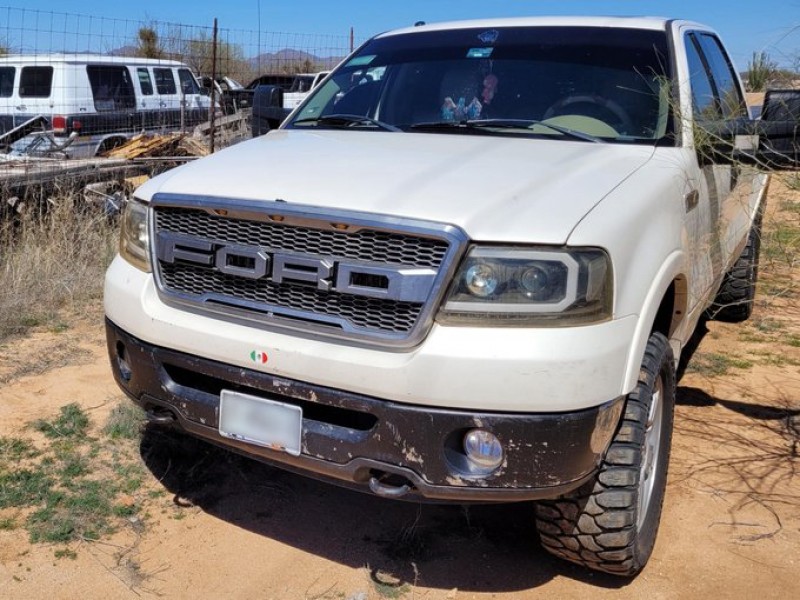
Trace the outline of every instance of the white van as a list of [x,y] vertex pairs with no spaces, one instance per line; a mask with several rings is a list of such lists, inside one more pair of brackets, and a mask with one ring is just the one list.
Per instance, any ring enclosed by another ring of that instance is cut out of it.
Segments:
[[[193,126],[208,119],[210,99],[201,93],[201,88],[189,68],[184,64],[176,61],[83,54],[54,54],[50,55],[11,55],[0,58],[0,135],[40,115],[46,118],[56,142],[64,142],[74,133],[76,139],[64,150],[71,157],[87,157],[117,146],[133,135],[145,131],[168,131]],[[14,150],[24,151],[32,141],[28,137],[14,144]]]

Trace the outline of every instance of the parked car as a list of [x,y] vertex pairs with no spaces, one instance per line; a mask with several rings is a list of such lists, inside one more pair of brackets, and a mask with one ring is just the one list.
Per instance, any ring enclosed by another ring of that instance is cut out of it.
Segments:
[[654,18],[551,17],[431,24],[377,35],[341,64],[277,130],[153,179],[138,189],[124,211],[119,255],[107,271],[105,293],[108,352],[118,385],[154,420],[292,471],[385,497],[460,503],[530,501],[543,547],[561,558],[608,573],[632,577],[644,568],[653,551],[664,501],[672,433],[678,363],[701,319],[747,320],[753,308],[768,175],[749,165],[760,160],[739,77],[717,33],[698,23]]
[[[323,71],[315,74],[299,74],[294,76],[291,86],[287,92],[281,84],[260,84],[256,87],[252,103],[253,108],[252,119],[252,135],[256,137],[278,127],[289,114],[307,98],[311,91],[317,87],[330,72]],[[260,81],[268,81],[267,76],[258,79]]]
[[[251,108],[253,99],[254,89],[246,88],[236,80],[226,76],[218,76],[214,85],[215,94],[215,98],[224,113],[229,115],[237,112],[243,109]],[[212,86],[212,78],[209,76],[201,76],[200,83],[202,88],[206,94],[210,95]]]
[[[142,131],[172,131],[206,121],[210,104],[190,69],[182,63],[174,61],[82,54],[49,54],[45,55],[11,55],[0,58],[0,135],[38,116],[44,116],[49,130],[56,141],[75,138],[64,150],[69,156],[78,157],[92,156],[122,143],[131,136]],[[27,151],[46,152],[48,145],[33,146],[35,138],[28,136],[12,144],[12,151],[23,152]]]
[[264,74],[252,80],[246,87],[248,89],[253,91],[259,86],[277,86],[285,92],[289,92],[293,86],[295,78],[293,75],[277,74]]

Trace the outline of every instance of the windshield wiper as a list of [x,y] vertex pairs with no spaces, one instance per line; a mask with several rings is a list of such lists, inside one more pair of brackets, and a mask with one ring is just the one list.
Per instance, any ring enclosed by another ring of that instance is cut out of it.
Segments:
[[315,124],[318,126],[323,126],[337,128],[348,128],[363,125],[371,125],[385,131],[399,132],[403,130],[395,126],[373,118],[363,115],[341,114],[330,114],[316,118],[307,118],[295,120],[292,124],[295,125]]
[[602,139],[587,133],[538,120],[516,119],[476,119],[472,120],[429,122],[411,124],[410,129],[432,130],[441,129],[489,129],[493,128],[502,129],[529,129],[533,126],[539,125],[555,131],[571,138],[594,143],[603,143]]

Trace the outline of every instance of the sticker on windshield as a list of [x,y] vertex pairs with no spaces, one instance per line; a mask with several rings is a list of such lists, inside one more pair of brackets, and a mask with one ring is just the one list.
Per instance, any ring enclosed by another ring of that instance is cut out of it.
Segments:
[[494,48],[470,48],[467,54],[467,58],[487,59],[492,55]]
[[489,30],[484,32],[477,37],[482,43],[487,44],[494,44],[498,39],[501,33],[497,30]]
[[368,65],[375,59],[377,55],[363,55],[355,57],[348,62],[344,67],[352,67]]

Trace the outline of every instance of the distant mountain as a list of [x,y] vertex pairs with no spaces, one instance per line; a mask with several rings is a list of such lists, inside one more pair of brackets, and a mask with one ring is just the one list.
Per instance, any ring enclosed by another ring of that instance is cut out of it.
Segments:
[[[343,60],[343,56],[327,57],[322,57],[300,50],[286,48],[273,53],[263,53],[255,57],[246,60],[253,73],[264,74],[290,74],[307,71],[312,72],[331,69]],[[126,45],[109,51],[105,54],[112,56],[136,56],[139,48],[134,45]],[[180,56],[175,59],[181,60]]]
[[131,45],[127,45],[109,51],[107,54],[111,56],[128,56],[133,57],[137,56],[138,48],[139,47]]
[[256,70],[262,73],[294,73],[299,69],[313,71],[331,69],[341,61],[343,57],[319,57],[304,51],[286,48],[274,53],[264,53],[248,60],[249,64]]

